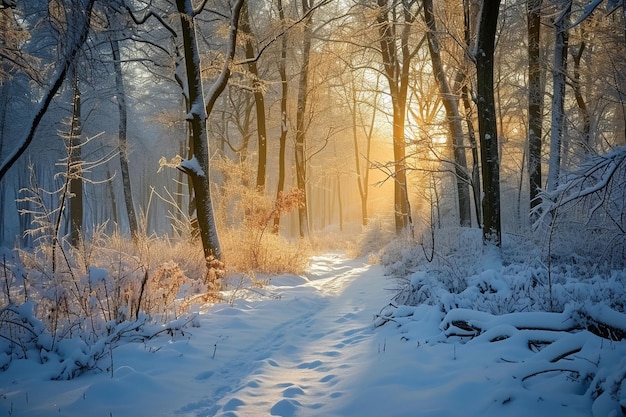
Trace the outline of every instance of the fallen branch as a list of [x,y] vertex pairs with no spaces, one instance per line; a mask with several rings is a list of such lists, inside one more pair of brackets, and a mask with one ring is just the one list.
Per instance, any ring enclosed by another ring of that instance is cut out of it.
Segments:
[[[496,316],[488,313],[464,309],[455,309],[450,311],[443,320],[441,326],[446,336],[476,337],[488,331],[495,333],[497,328],[504,326],[511,326],[518,330],[558,332],[572,332],[586,330],[599,337],[613,341],[619,341],[626,340],[626,314],[616,311],[605,305],[597,305],[590,308],[583,308],[567,310],[562,313],[537,312],[513,313]],[[500,335],[494,333],[489,336],[490,341],[498,341],[510,337],[510,330]],[[541,338],[534,342],[542,342]]]
[[599,337],[613,341],[619,341],[626,340],[626,314],[618,312],[605,305],[599,305],[579,311],[579,320],[585,329]]

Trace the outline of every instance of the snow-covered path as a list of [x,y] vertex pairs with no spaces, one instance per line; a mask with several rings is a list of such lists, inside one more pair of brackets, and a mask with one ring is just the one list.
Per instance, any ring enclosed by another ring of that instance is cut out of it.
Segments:
[[[339,257],[325,257],[315,258],[311,271],[306,277],[279,277],[271,283],[272,290],[280,300],[272,302],[257,302],[247,308],[243,305],[214,311],[212,315],[217,322],[224,323],[232,320],[232,325],[220,330],[228,339],[222,348],[218,345],[213,369],[204,374],[222,380],[223,385],[214,389],[205,399],[185,405],[176,411],[188,416],[209,415],[334,415],[334,410],[347,405],[346,395],[353,383],[350,379],[359,375],[359,367],[363,367],[364,357],[376,355],[378,343],[372,324],[373,314],[385,304],[390,294],[383,289],[386,283],[380,267],[372,267],[360,261],[348,261]],[[245,349],[235,349],[238,353],[236,357],[220,351],[227,350],[230,344],[245,345]],[[243,321],[255,324],[259,327],[236,326]],[[230,320],[222,319],[226,314]]]

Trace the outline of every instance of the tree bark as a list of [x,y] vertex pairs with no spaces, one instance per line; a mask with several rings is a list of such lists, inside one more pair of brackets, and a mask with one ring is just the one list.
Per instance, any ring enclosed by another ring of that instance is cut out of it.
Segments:
[[463,142],[463,133],[458,98],[452,91],[445,76],[443,64],[441,58],[439,42],[436,36],[437,31],[432,0],[424,0],[424,19],[427,29],[428,46],[435,79],[439,88],[440,96],[445,109],[448,127],[448,137],[453,150],[457,190],[457,194],[460,226],[465,227],[471,226],[471,202],[469,192],[469,179],[465,149]]
[[580,63],[584,52],[586,48],[586,43],[584,39],[584,31],[582,31],[582,40],[577,52],[573,56],[574,70],[572,84],[576,100],[582,120],[583,140],[583,144],[585,148],[585,152],[589,152],[592,148],[591,137],[591,117],[585,100],[582,93],[580,78]]
[[254,47],[252,42],[253,36],[251,27],[248,7],[245,1],[241,13],[241,28],[243,33],[246,34],[245,55],[248,62],[248,69],[253,78],[253,83],[252,87],[255,104],[258,144],[258,153],[257,176],[256,186],[258,190],[262,192],[265,188],[266,178],[267,154],[267,142],[266,121],[264,99],[263,88],[259,76],[259,72],[256,64]]
[[[404,17],[403,23],[390,19],[390,9],[394,6],[389,6],[385,0],[378,0],[378,13],[376,17],[380,38],[380,44],[385,76],[388,82],[393,109],[393,142],[394,164],[394,209],[396,231],[397,235],[408,229],[412,232],[412,226],[410,215],[406,169],[405,121],[410,61],[413,55],[409,50],[409,37],[412,24],[416,18],[409,8],[412,3],[402,4],[402,13]],[[400,30],[399,38],[400,46],[398,51],[396,31]]]
[[565,80],[567,69],[567,57],[569,17],[572,4],[571,0],[564,0],[559,3],[562,8],[554,23],[555,31],[555,48],[554,57],[553,80],[552,113],[550,143],[549,168],[547,184],[548,191],[552,191],[558,187],[561,166],[562,144],[564,125]]
[[[308,236],[309,232],[308,222],[307,187],[305,146],[306,132],[307,127],[305,121],[307,108],[308,86],[310,53],[312,40],[311,14],[310,13],[304,21],[303,35],[302,66],[300,74],[297,104],[296,127],[295,146],[295,157],[297,184],[298,189],[302,190],[303,194],[303,201],[298,210],[299,234],[301,238]],[[308,0],[302,0],[302,12],[304,16],[310,11],[311,5]]]
[[[461,86],[461,97],[464,108],[464,114],[471,148],[472,162],[471,182],[473,193],[473,199],[476,215],[477,224],[482,228],[481,188],[479,147],[476,139],[476,135],[472,113],[471,93],[469,85],[470,83],[469,79],[468,60],[466,59],[465,64],[462,69],[458,74],[458,82]],[[463,0],[464,18],[464,37],[465,47],[470,51],[472,44],[472,23],[475,19],[478,9],[475,5],[475,0]]]
[[119,43],[117,39],[111,38],[110,43],[111,45],[116,84],[116,95],[118,106],[119,117],[118,142],[119,155],[124,199],[131,237],[134,239],[138,237],[139,230],[137,218],[135,211],[131,184],[128,154],[127,131],[127,114],[126,95],[120,56]]
[[484,0],[480,13],[476,52],[477,80],[477,93],[478,115],[484,197],[483,202],[483,240],[485,244],[492,244],[499,247],[501,243],[500,194],[499,183],[499,165],[498,144],[493,82],[495,41],[499,11],[500,0]]
[[193,159],[184,161],[179,168],[190,176],[194,189],[199,230],[205,258],[209,260],[214,257],[218,260],[222,260],[222,254],[215,219],[211,195],[209,162],[208,139],[206,123],[217,99],[226,86],[230,75],[230,67],[235,51],[239,17],[244,0],[237,0],[231,10],[230,30],[224,64],[218,78],[210,88],[206,105],[204,100],[202,80],[200,69],[200,56],[197,44],[192,0],[176,0],[177,9],[180,14],[188,88],[190,108],[187,118],[193,139]]
[[467,83],[467,74],[464,70],[462,75],[463,79],[462,93],[461,97],[464,105],[465,117],[471,149],[472,161],[472,166],[471,181],[473,192],[473,199],[476,215],[477,225],[482,226],[481,190],[480,165],[479,148],[476,139],[476,134],[472,117],[472,108],[470,98],[470,92]]
[[528,57],[528,173],[530,206],[531,210],[539,204],[538,194],[542,188],[542,165],[541,161],[542,139],[542,113],[543,95],[541,65],[540,56],[541,12],[542,0],[527,0]]
[[70,242],[72,246],[77,247],[81,238],[81,231],[83,227],[83,195],[82,160],[81,139],[82,131],[81,108],[81,96],[78,75],[74,64],[72,68],[73,90],[72,118],[70,124],[70,131],[68,141],[68,147],[69,169],[67,173],[69,176],[68,190]]
[[[281,121],[279,143],[279,161],[278,180],[276,196],[276,200],[279,200],[284,191],[285,175],[285,166],[286,140],[288,131],[287,126],[287,111],[288,89],[288,83],[286,73],[287,47],[287,34],[282,36],[281,49],[281,53],[278,66],[281,82],[281,97],[280,101]],[[277,0],[279,16],[282,25],[285,25],[285,15],[282,3],[282,0]],[[274,218],[274,224],[273,229],[274,233],[278,233],[280,228],[280,215],[278,212]]]
[[[357,130],[358,125],[357,121],[358,103],[355,83],[353,82],[351,86],[351,102],[352,124],[352,130],[354,147],[355,165],[355,170],[361,205],[361,223],[363,227],[369,223],[368,208],[369,180],[369,170],[368,161],[370,160],[371,142],[376,116],[376,107],[372,107],[372,115],[368,126],[364,128],[366,139],[365,160],[366,166],[362,168],[360,162],[361,158]],[[376,102],[378,95],[378,83],[379,79],[377,78],[373,101]]]

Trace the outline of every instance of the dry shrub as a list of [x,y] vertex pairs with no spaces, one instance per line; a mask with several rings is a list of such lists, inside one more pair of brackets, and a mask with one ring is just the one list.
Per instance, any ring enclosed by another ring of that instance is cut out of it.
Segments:
[[209,256],[206,260],[206,266],[207,268],[204,281],[207,287],[208,291],[216,293],[222,289],[221,282],[225,274],[225,265],[222,261],[218,259],[213,256]]
[[262,273],[276,274],[289,272],[297,274],[303,272],[308,264],[311,248],[309,243],[303,240],[291,241],[277,234],[266,233],[259,241],[253,231],[246,232],[241,230],[230,230],[222,236],[223,249],[229,270],[243,272],[256,271]]
[[158,267],[154,273],[150,275],[147,281],[146,288],[147,292],[144,304],[146,310],[155,313],[165,314],[172,305],[177,297],[180,289],[187,279],[180,267],[173,261],[166,261]]
[[238,164],[232,161],[222,160],[219,165],[225,173],[225,181],[220,201],[221,211],[224,217],[221,218],[221,240],[224,257],[229,270],[239,272],[257,271],[263,273],[300,273],[306,268],[310,251],[310,244],[300,241],[292,242],[280,236],[279,231],[274,229],[274,219],[301,207],[304,200],[303,192],[296,188],[284,193],[280,193],[276,200],[247,185],[252,183],[249,163]]
[[31,252],[20,251],[19,269],[25,273],[22,282],[29,282],[29,290],[23,301],[33,302],[35,316],[44,322],[52,335],[59,332],[97,334],[105,328],[107,322],[120,322],[137,320],[144,312],[154,319],[163,322],[181,316],[190,305],[189,299],[208,291],[205,284],[206,270],[201,247],[193,242],[176,241],[139,235],[134,240],[115,233],[107,237],[101,229],[97,229],[91,239],[82,241],[76,249],[64,244],[63,250],[59,251],[56,270],[52,272],[51,251],[50,246],[43,243]]

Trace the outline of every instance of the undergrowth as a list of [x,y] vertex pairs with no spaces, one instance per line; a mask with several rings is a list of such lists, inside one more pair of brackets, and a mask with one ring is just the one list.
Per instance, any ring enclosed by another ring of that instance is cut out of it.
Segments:
[[[395,278],[398,293],[394,300],[399,304],[415,306],[421,304],[438,305],[443,313],[459,307],[498,314],[526,311],[563,311],[568,304],[603,303],[619,311],[626,310],[626,272],[620,268],[612,268],[612,263],[604,263],[602,257],[592,251],[586,252],[550,253],[541,241],[537,241],[528,236],[504,234],[502,248],[495,256],[483,247],[480,229],[449,228],[436,231],[434,241],[427,244],[408,239],[399,239],[392,242],[379,252],[378,256],[388,275]],[[430,245],[433,245],[433,257],[429,258]],[[579,229],[579,235],[585,233]]]

